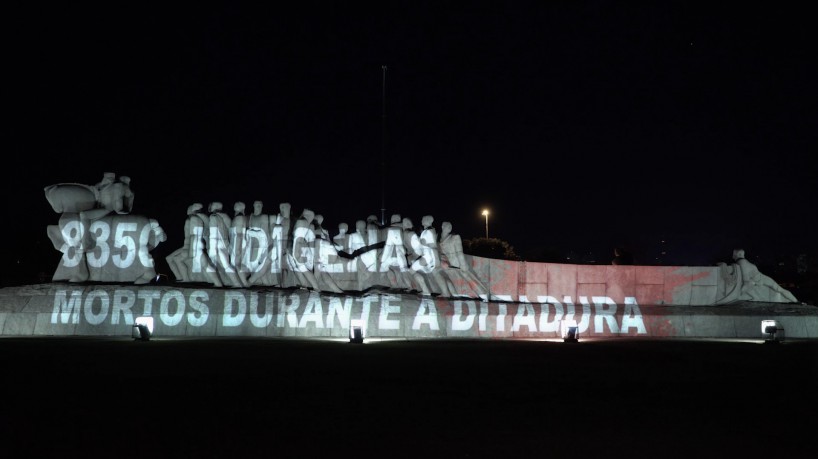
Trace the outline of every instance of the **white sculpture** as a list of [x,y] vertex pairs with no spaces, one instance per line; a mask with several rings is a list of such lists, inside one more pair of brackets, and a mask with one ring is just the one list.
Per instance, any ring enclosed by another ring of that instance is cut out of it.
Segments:
[[210,204],[208,209],[209,213],[208,222],[207,252],[211,264],[215,266],[218,277],[223,285],[233,287],[244,287],[246,284],[243,278],[238,275],[237,268],[231,263],[230,236],[230,230],[232,223],[231,219],[227,214],[223,212],[223,206],[221,202],[215,201]]
[[234,215],[231,221],[229,238],[230,242],[230,261],[241,281],[241,284],[245,286],[249,284],[247,280],[249,276],[248,271],[244,265],[245,257],[245,240],[248,221],[244,213],[245,209],[245,204],[239,201],[234,203]]
[[278,228],[278,241],[274,243],[273,238],[276,234],[276,217],[263,213],[263,202],[258,200],[253,203],[254,209],[253,213],[249,217],[245,243],[246,244],[245,257],[242,265],[251,273],[248,281],[249,285],[279,286],[281,281],[280,270],[272,267],[280,268],[281,244],[281,232]]
[[191,274],[188,266],[190,262],[194,257],[192,247],[195,245],[197,236],[192,230],[194,215],[203,208],[202,203],[194,203],[187,208],[187,217],[184,226],[184,233],[185,237],[183,247],[176,250],[165,258],[176,280],[183,282],[191,282]]
[[433,225],[434,219],[432,215],[427,215],[422,218],[423,229],[418,239],[420,256],[411,265],[412,270],[422,274],[429,279],[428,284],[432,291],[445,297],[452,297],[452,291],[451,284],[441,271],[440,253],[438,245],[438,239],[436,231]]
[[317,281],[313,272],[314,266],[315,244],[315,234],[313,222],[314,216],[314,212],[309,209],[304,209],[301,215],[296,221],[293,227],[292,236],[293,241],[292,246],[292,252],[288,254],[287,260],[289,269],[295,276],[297,286],[314,290],[320,290]]
[[245,216],[243,202],[235,202],[233,219],[224,213],[220,202],[210,203],[208,216],[201,214],[201,206],[191,206],[185,230],[187,236],[184,246],[170,255],[167,260],[177,279],[182,282],[207,281],[217,286],[244,287],[258,285],[288,288],[297,287],[327,292],[366,291],[375,288],[444,296],[463,296],[486,289],[471,284],[481,282],[474,276],[460,273],[445,275],[444,270],[465,263],[456,259],[458,249],[462,259],[462,247],[459,243],[450,246],[459,248],[450,251],[451,263],[444,264],[438,245],[432,217],[428,215],[422,218],[424,228],[422,234],[417,234],[410,219],[394,214],[388,227],[379,227],[374,215],[356,222],[355,232],[349,233],[347,224],[339,223],[339,234],[332,238],[323,226],[323,217],[306,208],[292,226],[289,203],[280,204],[280,215],[262,214],[263,203],[255,200],[253,215]]
[[61,214],[58,225],[50,225],[46,231],[55,248],[64,254],[52,279],[74,282],[94,281],[148,283],[156,277],[153,259],[148,252],[168,238],[156,220],[137,215],[129,215],[132,209],[134,196],[130,188],[130,178],[124,176],[117,180],[114,173],[106,172],[100,182],[93,186],[73,183],[63,183],[44,187],[46,198],[54,211]]
[[441,227],[442,231],[440,238],[439,244],[443,274],[449,281],[452,296],[477,297],[488,295],[488,290],[474,273],[466,260],[463,252],[462,241],[459,235],[451,233],[452,227],[451,222],[443,222]]
[[734,264],[728,265],[720,263],[720,271],[725,288],[724,296],[715,304],[726,304],[738,301],[776,302],[784,302],[797,303],[798,301],[792,293],[782,287],[772,279],[759,271],[756,265],[745,258],[745,253],[743,249],[735,249],[733,253]]

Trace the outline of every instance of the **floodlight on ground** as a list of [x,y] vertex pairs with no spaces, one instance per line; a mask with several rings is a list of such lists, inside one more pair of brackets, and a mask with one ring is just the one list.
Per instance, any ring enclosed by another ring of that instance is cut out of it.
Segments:
[[564,342],[578,342],[579,336],[579,332],[577,322],[574,320],[561,320],[561,334]]
[[154,326],[154,321],[153,317],[147,316],[141,316],[136,318],[135,323],[132,329],[132,337],[137,340],[148,341],[152,335]]
[[772,344],[776,344],[784,340],[784,328],[775,320],[761,320],[761,328],[762,336],[766,345],[768,343]]
[[351,343],[363,343],[365,333],[363,320],[352,320],[350,323],[349,334],[349,338]]

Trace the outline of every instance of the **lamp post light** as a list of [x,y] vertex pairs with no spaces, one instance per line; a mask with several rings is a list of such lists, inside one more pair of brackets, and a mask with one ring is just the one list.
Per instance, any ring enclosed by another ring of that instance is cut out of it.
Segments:
[[482,214],[485,218],[486,238],[487,240],[489,236],[488,233],[488,221],[489,211],[488,209],[483,209]]

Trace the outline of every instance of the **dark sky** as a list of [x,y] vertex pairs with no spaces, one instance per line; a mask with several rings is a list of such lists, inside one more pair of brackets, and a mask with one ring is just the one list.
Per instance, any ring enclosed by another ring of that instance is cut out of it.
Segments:
[[[816,120],[815,28],[808,11],[794,4],[739,2],[409,2],[298,2],[298,9],[271,3],[252,7],[193,5],[44,6],[6,11],[2,35],[4,139],[3,192],[11,221],[3,225],[9,250],[3,255],[3,268],[38,257],[51,269],[59,258],[44,229],[58,220],[43,196],[43,187],[59,182],[97,183],[107,170],[131,177],[136,197],[134,212],[158,219],[171,238],[153,253],[160,257],[181,246],[186,207],[193,202],[222,201],[229,210],[235,201],[263,200],[271,214],[280,202],[290,202],[296,215],[306,206],[325,216],[325,225],[334,235],[338,224],[380,214],[382,195],[388,216],[397,212],[419,224],[423,214],[434,215],[437,227],[447,219],[464,239],[484,235],[483,207],[490,208],[489,235],[506,240],[525,258],[549,248],[592,260],[609,262],[614,245],[629,246],[640,263],[653,264],[662,239],[667,240],[667,263],[697,265],[729,258],[732,249],[742,245],[750,255],[769,257],[816,251],[816,176],[814,164]],[[382,65],[387,65],[385,168],[381,166]]]

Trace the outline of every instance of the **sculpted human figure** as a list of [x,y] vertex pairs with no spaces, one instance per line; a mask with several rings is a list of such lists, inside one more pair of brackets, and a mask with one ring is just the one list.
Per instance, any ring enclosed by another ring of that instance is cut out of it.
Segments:
[[443,222],[440,230],[442,230],[438,244],[440,251],[440,259],[443,269],[442,273],[450,281],[449,288],[453,296],[480,297],[488,294],[488,290],[480,280],[472,271],[465,258],[462,246],[462,241],[459,235],[452,233],[452,226],[450,222]]
[[147,241],[140,240],[138,257],[143,260],[147,260],[147,264],[142,267],[142,273],[134,278],[134,284],[146,284],[152,281],[157,275],[155,268],[155,264],[149,252],[160,243],[167,240],[167,236],[163,229],[155,219],[148,219],[148,223],[149,231]]
[[338,224],[338,233],[332,239],[332,244],[337,255],[336,260],[338,264],[338,270],[332,276],[338,286],[344,291],[351,290],[358,290],[356,272],[350,270],[351,266],[355,266],[353,263],[354,259],[349,248],[349,243],[348,224],[343,222]]
[[[294,274],[289,268],[289,258],[292,254],[292,231],[291,204],[285,202],[279,204],[279,213],[276,217],[276,221],[274,227],[274,231],[281,231],[281,251],[278,258],[273,257],[271,260],[271,270],[279,272],[281,276],[280,285],[287,288],[298,286],[297,280]],[[272,251],[271,256],[276,255]]]
[[314,272],[320,290],[338,293],[342,293],[343,291],[332,275],[343,273],[343,263],[338,255],[338,251],[330,238],[329,232],[322,227],[323,219],[323,215],[317,214],[314,219],[316,239],[315,240],[315,251],[316,249]]
[[86,250],[93,246],[93,241],[86,235],[88,226],[80,221],[78,213],[68,212],[62,214],[57,225],[48,225],[47,234],[55,249],[63,253],[57,269],[51,280],[66,280],[70,282],[84,282],[89,280],[89,272],[86,255]]
[[110,184],[114,183],[116,175],[112,172],[104,172],[101,181],[95,184],[95,188],[99,191],[105,188]]
[[49,225],[47,233],[55,248],[64,254],[52,279],[74,282],[96,281],[103,282],[133,282],[139,284],[148,283],[156,278],[154,262],[149,251],[168,238],[157,221],[140,215],[128,215],[132,209],[133,195],[130,189],[130,178],[124,176],[117,180],[114,173],[106,172],[101,181],[93,186],[73,183],[63,183],[45,187],[46,198],[54,211],[61,214],[58,225]]
[[437,241],[437,234],[435,228],[433,227],[434,219],[431,215],[422,216],[422,220],[423,229],[418,240],[418,258],[412,262],[411,269],[415,272],[422,273],[428,280],[429,286],[433,293],[439,294],[445,297],[449,297],[452,295],[449,287],[449,283],[441,272],[440,259],[440,254]]
[[234,202],[234,215],[231,221],[230,232],[229,236],[230,240],[230,261],[237,274],[242,280],[242,285],[248,285],[247,280],[249,276],[249,271],[243,264],[245,257],[245,239],[248,222],[245,213],[245,206],[244,202]]
[[197,212],[202,209],[203,205],[199,203],[195,203],[187,207],[187,217],[184,226],[184,233],[185,238],[182,247],[176,250],[167,256],[166,260],[176,280],[180,282],[190,282],[190,273],[185,263],[188,259],[192,259],[191,247],[197,236],[191,233],[193,215]]
[[386,275],[389,283],[388,286],[392,288],[411,290],[413,286],[406,282],[406,276],[401,274],[408,270],[403,234],[402,219],[399,214],[392,214],[390,225],[381,230],[382,237],[385,243],[379,262],[379,272]]
[[406,257],[408,266],[412,266],[412,263],[422,256],[421,253],[420,240],[418,235],[414,230],[414,226],[410,218],[405,217],[402,219],[403,239],[403,243],[406,253]]
[[323,226],[324,217],[320,214],[316,214],[314,218],[315,229],[316,233],[316,237],[320,237],[326,240],[330,240],[330,234]]
[[208,248],[208,255],[212,262],[215,266],[219,277],[224,285],[234,287],[241,287],[245,286],[242,280],[238,275],[230,260],[229,238],[231,225],[232,223],[230,217],[222,211],[222,203],[217,201],[211,203],[209,207],[209,213],[208,225],[209,229]]
[[347,270],[354,278],[354,284],[357,290],[363,291],[372,286],[372,276],[376,270],[376,250],[364,251],[368,244],[367,223],[363,220],[356,220],[356,230],[348,235],[347,242],[348,253],[353,257],[347,264]]
[[130,189],[130,178],[122,177],[118,183],[115,179],[115,174],[107,171],[100,182],[92,186],[74,183],[61,183],[45,187],[46,198],[54,211],[58,213],[76,213],[89,212],[83,216],[87,221],[95,220],[114,211],[121,214],[129,213],[132,209],[133,199],[133,194]]
[[375,215],[369,215],[366,219],[367,246],[359,250],[359,256],[365,257],[364,262],[371,274],[366,276],[366,280],[369,284],[369,287],[389,287],[389,282],[385,274],[380,272],[379,267],[385,241],[382,237],[381,228]]
[[333,243],[339,251],[348,252],[348,247],[347,243],[348,235],[348,224],[343,222],[338,224],[338,234],[333,237]]
[[106,172],[101,181],[95,185],[98,195],[98,204],[96,209],[88,210],[81,212],[81,219],[89,221],[96,220],[111,213],[124,214],[128,214],[132,209],[134,196],[130,187],[130,178],[124,175],[117,181],[114,173]]
[[185,223],[190,226],[185,232],[188,246],[189,244],[189,255],[183,259],[181,270],[188,273],[190,282],[208,282],[218,287],[224,286],[217,272],[216,267],[208,255],[209,225],[209,216],[203,212],[203,205],[200,203],[195,203],[189,207],[189,217]]
[[412,267],[413,270],[424,272],[433,272],[438,268],[440,255],[437,243],[437,233],[433,226],[434,218],[430,215],[425,215],[421,220],[423,228],[418,241],[419,246],[418,251],[418,259],[413,262]]
[[740,270],[741,278],[741,299],[755,301],[770,301],[770,291],[778,293],[789,302],[796,303],[797,300],[792,293],[778,285],[773,279],[761,273],[755,265],[745,258],[745,253],[743,249],[738,249],[733,251],[733,257]]
[[313,227],[314,212],[309,209],[304,209],[301,215],[295,222],[293,226],[292,239],[292,249],[288,256],[288,266],[290,270],[294,275],[298,286],[315,290],[320,290],[314,272],[315,240],[315,233]]
[[379,225],[377,217],[374,215],[370,215],[366,218],[367,234],[367,244],[370,248],[375,249],[375,261],[376,271],[379,264],[383,248],[383,244],[385,240],[381,231],[381,226]]
[[[401,223],[402,227],[403,245],[406,252],[407,265],[411,265],[416,260],[421,257],[422,248],[417,233],[415,232],[413,222],[408,218],[403,218]],[[404,283],[409,285],[408,290],[420,292],[425,295],[431,295],[432,292],[424,274],[419,272],[413,271],[408,268],[399,274],[405,278]],[[437,291],[435,293],[439,294],[441,292]]]
[[[277,235],[275,231],[275,223],[276,217],[263,213],[263,202],[258,200],[253,203],[254,210],[248,219],[248,226],[245,237],[245,255],[243,263],[250,273],[248,284],[253,285],[275,286],[280,285],[280,270],[272,270],[274,256],[278,263],[280,255],[281,231],[279,226]],[[276,235],[280,236],[276,244],[273,239]]]
[[[90,228],[92,223],[110,214],[129,214],[133,201],[133,194],[130,190],[130,177],[122,177],[119,182],[115,180],[115,174],[109,172],[104,174],[103,180],[96,185],[98,200],[96,208],[79,212],[79,218],[82,224],[86,228]],[[84,244],[88,247],[92,246],[91,240],[93,237],[90,231],[85,233],[85,239]]]
[[441,227],[442,231],[439,243],[441,254],[441,260],[445,267],[454,268],[466,267],[466,262],[462,248],[462,241],[459,235],[452,233],[452,226],[450,222],[443,222]]

